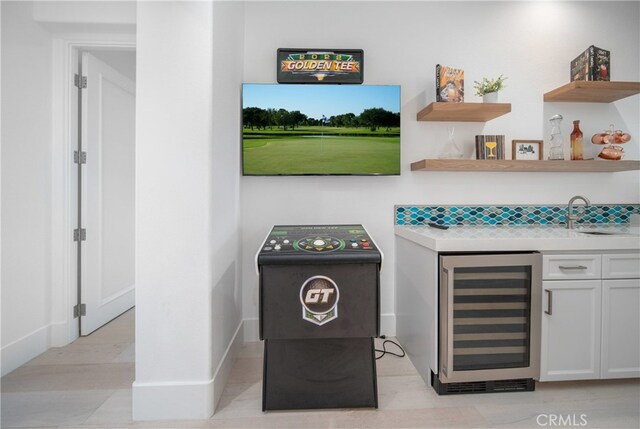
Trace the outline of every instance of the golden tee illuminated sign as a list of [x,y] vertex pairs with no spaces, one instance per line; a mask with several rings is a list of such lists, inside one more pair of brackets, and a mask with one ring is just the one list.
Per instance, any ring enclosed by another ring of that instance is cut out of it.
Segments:
[[359,84],[363,82],[363,50],[320,50],[278,49],[278,83],[352,83]]

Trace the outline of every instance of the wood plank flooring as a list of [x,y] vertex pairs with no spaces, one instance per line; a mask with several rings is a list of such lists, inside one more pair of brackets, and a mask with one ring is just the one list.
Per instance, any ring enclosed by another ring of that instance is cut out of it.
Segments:
[[261,412],[262,343],[247,343],[241,351],[214,416],[207,420],[144,422],[133,422],[131,418],[131,385],[134,379],[134,311],[131,310],[88,337],[81,338],[66,347],[52,349],[1,379],[1,428],[67,428],[72,429],[115,428],[319,428],[530,428],[581,426],[587,428],[640,428],[640,380],[538,383],[535,392],[439,396],[423,382],[408,358],[384,357],[378,361],[379,410],[364,409]]

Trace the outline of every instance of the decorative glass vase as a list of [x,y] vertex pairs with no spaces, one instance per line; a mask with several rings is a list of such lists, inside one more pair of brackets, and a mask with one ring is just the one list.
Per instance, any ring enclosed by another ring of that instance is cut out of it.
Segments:
[[448,131],[448,139],[446,143],[441,151],[438,156],[439,159],[461,159],[463,156],[463,152],[459,148],[456,143],[453,136],[454,135],[455,127],[450,127],[446,130]]

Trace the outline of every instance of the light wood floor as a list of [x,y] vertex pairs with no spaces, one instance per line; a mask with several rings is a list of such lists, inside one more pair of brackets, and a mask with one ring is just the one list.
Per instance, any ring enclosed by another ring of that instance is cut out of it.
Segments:
[[628,380],[597,382],[567,382],[538,384],[535,392],[440,396],[424,384],[409,360],[387,356],[378,361],[379,409],[261,412],[262,343],[249,343],[244,346],[238,358],[215,414],[211,419],[194,421],[131,422],[131,385],[134,379],[134,312],[130,311],[88,337],[81,338],[66,347],[52,349],[1,379],[1,428],[123,428],[134,427],[157,428],[461,428],[538,428],[543,427],[640,428],[640,380]]

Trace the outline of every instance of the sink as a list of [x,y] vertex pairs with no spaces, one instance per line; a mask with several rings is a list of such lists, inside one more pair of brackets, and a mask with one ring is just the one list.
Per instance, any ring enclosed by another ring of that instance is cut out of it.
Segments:
[[582,234],[593,235],[601,235],[605,236],[616,235],[628,235],[628,234],[621,232],[600,231],[575,231]]

